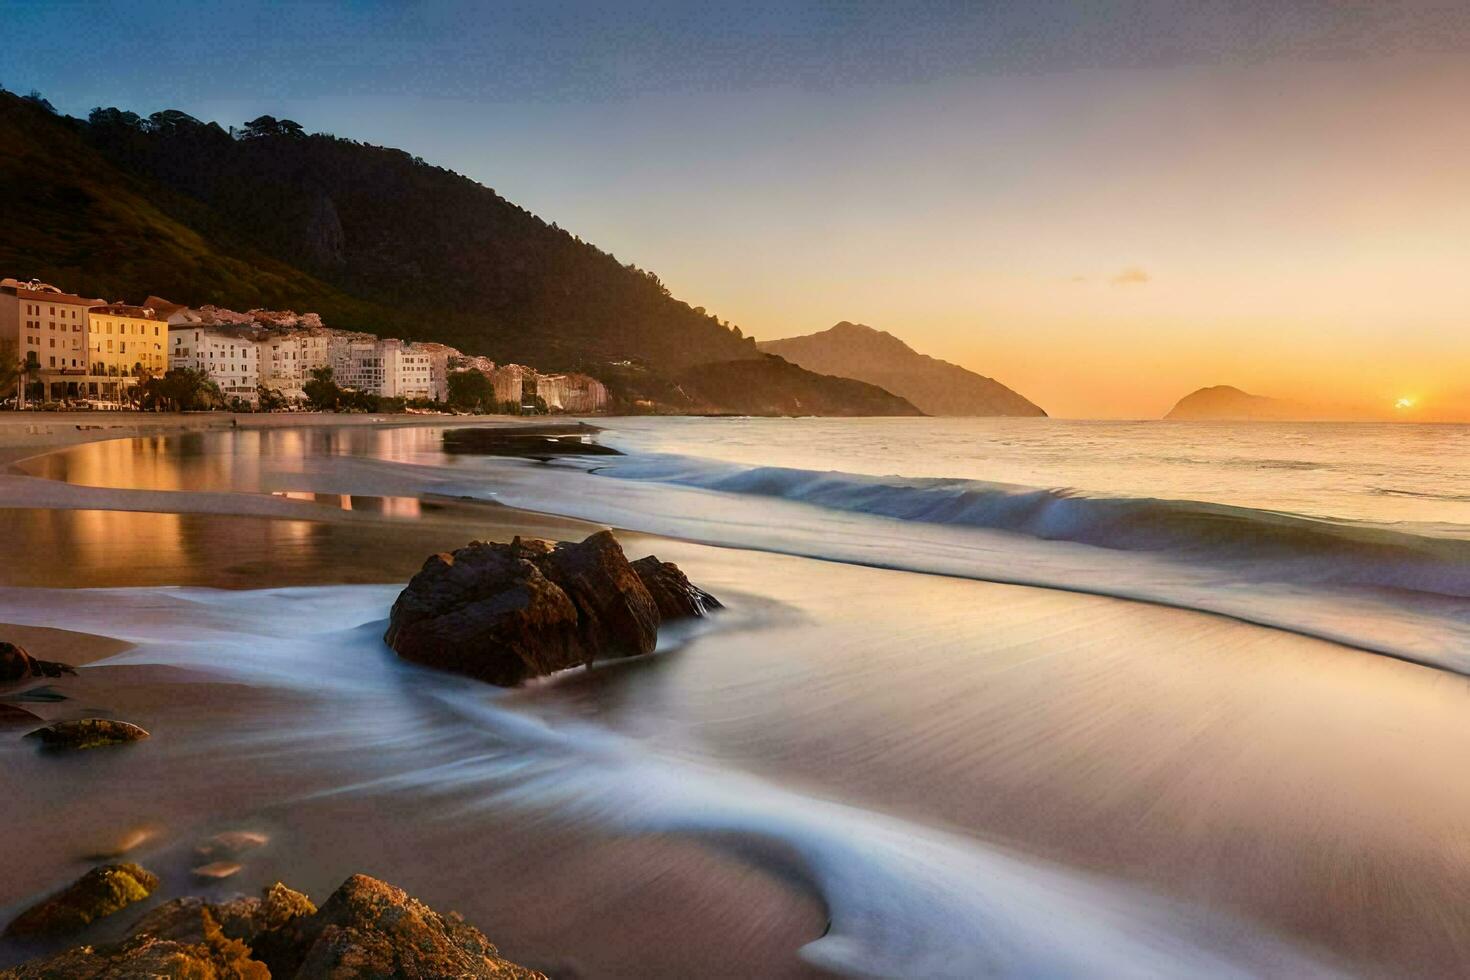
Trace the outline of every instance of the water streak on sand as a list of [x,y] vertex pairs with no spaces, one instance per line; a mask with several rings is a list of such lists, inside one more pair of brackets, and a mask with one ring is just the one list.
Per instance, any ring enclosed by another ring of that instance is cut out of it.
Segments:
[[[332,709],[267,737],[257,733],[225,753],[290,752],[298,768],[318,770],[317,788],[305,796],[409,794],[439,819],[462,819],[468,808],[492,814],[516,807],[631,835],[672,835],[704,842],[816,892],[829,911],[831,929],[802,950],[812,964],[856,976],[1026,976],[1329,975],[1327,967],[1230,919],[1206,916],[1158,897],[995,849],[970,838],[790,791],[757,778],[677,759],[600,727],[503,708],[483,687],[399,663],[381,646],[381,613],[394,590],[377,587],[329,587],[233,592],[193,589],[120,589],[80,597],[41,590],[0,591],[0,620],[50,620],[64,603],[80,628],[112,627],[136,646],[108,663],[165,665],[236,683],[290,689],[320,697]],[[312,748],[327,733],[356,747],[350,759]]]

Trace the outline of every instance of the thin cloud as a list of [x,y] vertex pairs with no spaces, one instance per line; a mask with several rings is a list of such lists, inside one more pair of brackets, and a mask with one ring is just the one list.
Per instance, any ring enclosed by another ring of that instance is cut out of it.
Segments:
[[1113,285],[1142,285],[1151,282],[1151,277],[1147,270],[1137,266],[1131,266],[1123,269],[1110,280]]

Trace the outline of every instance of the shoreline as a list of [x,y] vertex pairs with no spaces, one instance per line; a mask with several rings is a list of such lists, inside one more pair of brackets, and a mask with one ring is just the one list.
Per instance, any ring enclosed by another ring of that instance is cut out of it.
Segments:
[[77,445],[115,439],[239,430],[250,431],[288,429],[429,426],[501,426],[518,429],[570,423],[562,418],[551,424],[542,416],[430,415],[411,413],[360,413],[302,412],[282,413],[180,412],[26,412],[0,411],[0,466],[8,466],[25,459]]

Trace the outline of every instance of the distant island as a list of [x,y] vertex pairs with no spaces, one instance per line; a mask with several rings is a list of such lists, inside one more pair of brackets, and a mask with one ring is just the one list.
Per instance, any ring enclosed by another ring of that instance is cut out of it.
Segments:
[[891,334],[865,325],[842,321],[825,331],[798,337],[759,342],[759,350],[774,354],[811,371],[855,379],[878,386],[910,402],[924,414],[938,416],[1047,416],[1044,410],[1005,385],[954,364],[919,353]]
[[1351,412],[1334,413],[1300,402],[1252,394],[1230,385],[1217,385],[1199,389],[1181,398],[1165,416],[1165,420],[1212,420],[1233,421],[1248,420],[1281,421],[1322,420],[1353,417]]

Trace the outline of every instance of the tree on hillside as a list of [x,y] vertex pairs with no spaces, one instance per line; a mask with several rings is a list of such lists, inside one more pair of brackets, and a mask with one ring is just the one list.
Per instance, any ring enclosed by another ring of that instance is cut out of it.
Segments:
[[278,119],[269,115],[264,115],[244,123],[238,134],[241,139],[249,139],[273,136],[282,136],[290,138],[301,138],[305,136],[304,128],[298,123],[289,119]]
[[288,402],[285,396],[278,390],[258,385],[257,391],[259,411],[265,412],[282,411],[288,407]]
[[159,410],[187,411],[213,408],[224,403],[224,399],[218,386],[210,379],[205,371],[187,368],[170,369],[164,376],[149,378],[142,386],[142,403],[144,407]]
[[478,370],[452,372],[448,377],[449,402],[451,406],[471,411],[483,411],[495,404],[493,386],[488,378]]
[[143,128],[144,121],[137,113],[123,110],[113,107],[94,107],[89,114],[88,120],[91,125],[98,126],[118,126],[138,130]]
[[322,367],[311,370],[311,379],[302,386],[310,407],[319,411],[335,411],[341,406],[344,392],[333,380],[333,369],[329,367]]

